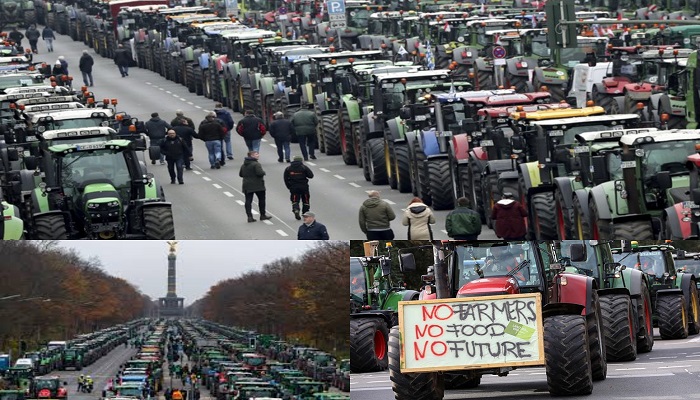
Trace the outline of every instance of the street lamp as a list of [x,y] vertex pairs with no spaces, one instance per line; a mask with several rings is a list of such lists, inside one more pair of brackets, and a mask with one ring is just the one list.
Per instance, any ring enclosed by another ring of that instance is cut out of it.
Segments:
[[22,295],[18,294],[14,294],[16,295],[11,295],[3,297],[0,297],[0,300],[7,300],[19,297]]

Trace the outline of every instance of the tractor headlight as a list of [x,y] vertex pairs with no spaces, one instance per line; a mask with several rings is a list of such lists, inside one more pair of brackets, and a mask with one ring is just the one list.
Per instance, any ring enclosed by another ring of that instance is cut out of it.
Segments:
[[110,207],[117,207],[119,206],[119,202],[117,201],[114,201],[107,203],[107,206]]
[[87,206],[90,209],[96,209],[100,207],[99,203],[88,203]]
[[635,150],[635,156],[641,158],[642,156],[643,158],[645,154],[644,149],[639,148]]

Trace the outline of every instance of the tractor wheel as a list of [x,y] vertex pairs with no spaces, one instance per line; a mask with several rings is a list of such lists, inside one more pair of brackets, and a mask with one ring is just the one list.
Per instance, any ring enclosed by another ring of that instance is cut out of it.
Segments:
[[428,182],[429,175],[428,171],[428,167],[426,164],[427,158],[425,154],[422,150],[416,149],[415,155],[416,159],[417,172],[418,184],[418,197],[422,199],[424,204],[428,206],[432,206],[432,196],[430,190],[430,182]]
[[590,238],[598,240],[599,239],[611,239],[615,238],[612,233],[612,225],[610,220],[606,220],[600,219],[598,210],[595,204],[591,203],[590,206],[591,217],[590,221],[591,223],[590,230],[591,234]]
[[353,51],[354,50],[353,46],[353,42],[352,39],[345,39],[341,38],[341,42],[342,50],[337,50],[340,51],[345,50],[349,51]]
[[600,305],[603,324],[603,330],[605,337],[607,361],[632,361],[636,359],[637,355],[637,345],[636,334],[634,331],[634,315],[632,309],[632,304],[629,295],[623,294],[612,294],[600,296]]
[[620,240],[654,240],[653,228],[648,221],[628,221],[626,222],[614,223],[612,227],[613,231],[613,238]]
[[475,210],[474,201],[474,197],[472,191],[472,183],[470,173],[470,168],[468,164],[457,165],[457,179],[459,180],[458,184],[461,188],[463,198],[464,196],[468,201],[468,208]]
[[592,238],[591,228],[588,220],[584,216],[583,210],[577,195],[573,197],[573,205],[574,213],[573,211],[572,230],[572,235],[571,239],[575,239]]
[[533,226],[537,240],[556,240],[557,236],[555,209],[552,207],[554,203],[554,195],[550,192],[545,192],[541,193],[537,193],[531,197],[531,207],[533,219]]
[[546,366],[547,381],[550,394],[555,395],[586,395],[591,393],[593,388],[593,381],[590,350],[585,318],[580,315],[554,315],[544,319],[544,347]]
[[446,210],[453,209],[455,201],[453,190],[452,176],[450,170],[450,165],[448,160],[427,160],[428,178],[432,202],[432,206],[434,210]]
[[386,172],[385,159],[384,140],[379,138],[375,138],[367,141],[366,145],[367,153],[368,169],[370,177],[370,181],[375,185],[383,185],[388,183],[388,178]]
[[341,154],[341,146],[339,128],[339,118],[338,114],[329,114],[322,116],[322,127],[325,145],[326,155],[337,155]]
[[172,209],[168,207],[148,207],[143,210],[143,232],[147,239],[156,239],[160,240],[171,239],[175,239],[175,233]]
[[191,62],[186,64],[186,78],[188,91],[193,94],[196,90],[195,83],[194,68],[194,64]]
[[33,239],[68,239],[66,224],[63,215],[50,214],[48,215],[43,215],[34,217],[35,233]]
[[355,151],[353,129],[352,123],[351,123],[347,109],[343,107],[342,111],[340,124],[341,132],[341,149],[344,163],[347,165],[356,165],[357,161]]
[[486,213],[490,210],[486,210],[481,191],[481,175],[474,165],[474,162],[470,162],[470,182],[472,183],[471,188],[472,206],[476,208],[473,209],[480,214],[482,224],[485,224],[487,221],[487,217]]
[[508,79],[511,87],[515,87],[516,92],[521,93],[527,93],[528,91],[528,86],[529,82],[527,78],[528,77],[517,76],[513,75],[509,75]]
[[690,295],[688,308],[689,332],[690,335],[694,335],[700,333],[700,299],[699,299],[697,286],[694,281],[691,281],[689,291],[690,289]]
[[390,332],[389,339],[389,374],[392,384],[394,392],[394,396],[396,400],[429,400],[442,399],[444,396],[444,375],[437,373],[401,373],[400,368],[400,357],[401,349],[399,341],[399,331],[398,327],[393,327]]
[[494,77],[492,71],[477,71],[477,80],[480,90],[488,90],[495,89]]
[[493,173],[486,175],[484,186],[480,188],[482,191],[482,198],[484,201],[484,207],[485,223],[489,228],[494,229],[494,225],[491,219],[491,213],[495,204],[500,198],[500,194],[498,190],[497,176]]
[[561,240],[571,239],[573,236],[572,228],[573,230],[574,213],[573,209],[567,209],[566,210],[562,192],[558,190],[554,194],[556,207],[557,231],[558,239]]
[[651,299],[648,288],[644,282],[640,285],[642,286],[640,298],[635,299],[638,319],[637,346],[638,353],[644,353],[649,352],[652,350],[654,342],[653,331],[652,308]]
[[586,317],[588,335],[589,339],[589,345],[591,357],[592,372],[593,380],[598,381],[606,379],[607,373],[607,365],[605,343],[602,324],[602,317],[598,294],[594,290],[593,295],[593,303],[596,304],[595,312]]
[[478,387],[481,381],[481,375],[476,375],[471,371],[466,371],[461,373],[448,372],[444,373],[444,385],[445,389],[451,390],[455,390],[472,389]]
[[243,103],[241,106],[243,111],[250,109],[252,110],[253,99],[251,89],[250,87],[245,87],[241,89],[242,91],[242,97]]
[[396,165],[395,172],[397,185],[397,189],[402,193],[410,193],[412,188],[410,177],[410,170],[409,149],[407,143],[395,143],[394,146],[395,161]]
[[[193,66],[194,70],[195,78],[195,92],[198,96],[202,96],[204,93],[204,83],[203,72],[200,66]],[[256,113],[257,116],[260,113]]]
[[258,90],[253,92],[252,97],[253,95],[253,110],[255,115],[258,116],[262,114],[262,99],[260,90]]
[[25,11],[24,14],[24,19],[25,27],[29,27],[32,24],[36,23],[36,12],[32,10],[33,11]]
[[551,95],[551,100],[550,98],[551,103],[558,103],[563,100],[566,100],[566,93],[562,85],[550,85],[552,86],[548,86],[549,92]]
[[686,307],[683,295],[665,295],[657,297],[656,306],[658,317],[658,323],[660,334],[662,339],[682,339],[688,337],[688,328]]
[[387,369],[388,363],[387,340],[388,342],[388,328],[382,319],[378,318],[356,318],[350,320],[350,342],[351,364],[351,371],[356,373],[363,372],[367,372],[382,371]]

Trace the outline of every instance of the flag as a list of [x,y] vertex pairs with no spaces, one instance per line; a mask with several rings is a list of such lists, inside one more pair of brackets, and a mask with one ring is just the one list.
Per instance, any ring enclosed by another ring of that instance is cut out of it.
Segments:
[[430,70],[434,70],[435,66],[434,56],[431,48],[431,44],[429,40],[426,44],[426,53],[425,51],[426,67]]
[[405,46],[400,46],[400,47],[397,52],[398,55],[403,56],[409,54],[409,52],[403,47]]

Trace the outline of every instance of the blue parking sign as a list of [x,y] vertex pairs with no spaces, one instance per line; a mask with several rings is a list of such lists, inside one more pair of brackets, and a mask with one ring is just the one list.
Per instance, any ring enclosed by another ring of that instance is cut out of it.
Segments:
[[344,0],[330,0],[327,2],[328,12],[330,14],[344,14],[345,12],[345,5]]

